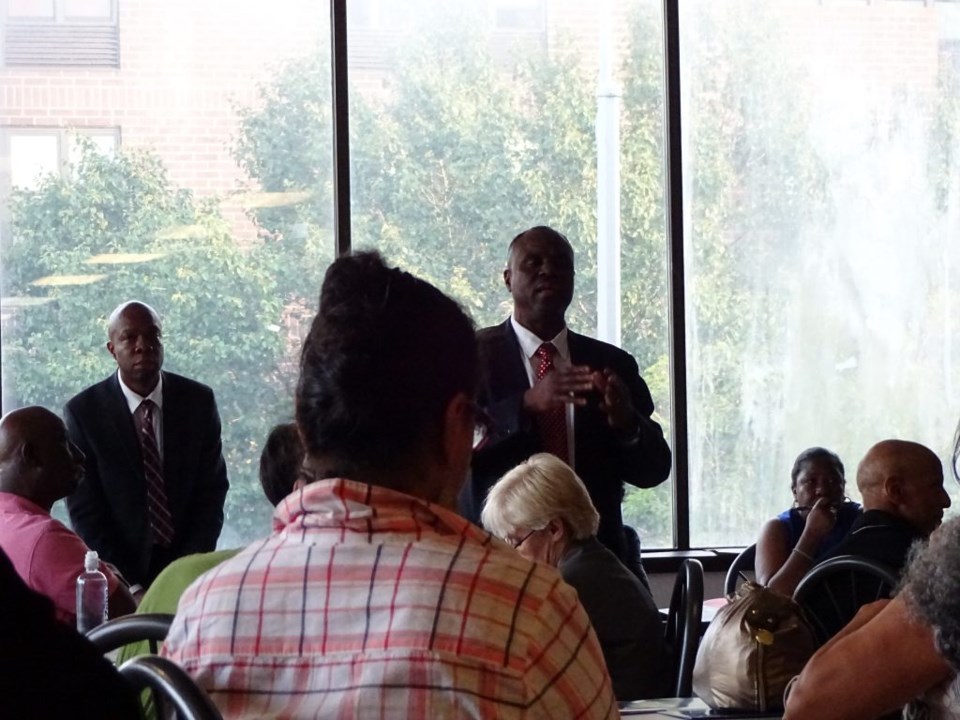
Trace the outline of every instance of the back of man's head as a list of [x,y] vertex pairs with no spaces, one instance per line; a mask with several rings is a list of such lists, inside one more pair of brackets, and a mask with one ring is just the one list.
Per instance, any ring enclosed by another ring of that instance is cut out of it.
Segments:
[[320,306],[303,346],[296,400],[296,419],[314,477],[342,477],[379,484],[400,469],[409,472],[423,454],[438,451],[444,414],[450,401],[459,394],[473,396],[478,368],[473,322],[454,301],[426,282],[396,268],[388,268],[378,254],[366,252],[338,259],[328,268],[321,291]]
[[918,443],[900,440],[885,440],[873,446],[858,465],[857,484],[862,496],[865,510],[882,510],[906,520],[920,532],[928,534],[940,524],[944,509],[950,506],[950,500],[943,486],[942,464],[937,456],[928,448]]
[[43,407],[31,406],[12,411],[0,419],[0,490],[21,496],[48,510],[54,502],[66,496],[75,489],[83,474],[83,453],[68,439],[63,421],[56,415]]
[[262,488],[268,500],[275,506],[293,490],[299,475],[304,455],[304,449],[296,425],[291,422],[275,426],[269,434],[260,458],[260,479]]

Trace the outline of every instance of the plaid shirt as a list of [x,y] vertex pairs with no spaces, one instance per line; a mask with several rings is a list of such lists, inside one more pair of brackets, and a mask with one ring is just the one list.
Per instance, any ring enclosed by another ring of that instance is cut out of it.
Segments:
[[207,690],[226,717],[449,718],[614,718],[618,712],[598,642],[577,596],[552,568],[531,562],[458,515],[402,493],[346,480],[323,480],[290,495],[275,510],[275,533],[202,576],[185,593],[163,649]]

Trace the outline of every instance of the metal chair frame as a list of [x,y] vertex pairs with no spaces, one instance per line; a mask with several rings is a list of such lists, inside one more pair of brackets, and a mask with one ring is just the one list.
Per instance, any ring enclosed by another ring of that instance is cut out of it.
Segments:
[[742,572],[755,570],[756,544],[753,544],[739,553],[733,561],[727,572],[724,583],[724,595],[727,596],[734,594],[740,582],[743,579]]
[[173,618],[173,614],[161,613],[137,613],[112,619],[90,630],[85,636],[104,654],[129,644],[145,640],[149,642],[151,652],[156,655],[158,646],[166,637]]
[[149,689],[161,700],[164,708],[173,708],[181,720],[222,720],[222,715],[205,692],[180,667],[170,660],[157,656],[145,655],[130,659],[121,666],[119,671],[136,690]]
[[898,575],[893,569],[857,556],[845,555],[831,558],[813,567],[802,579],[794,592],[793,599],[801,606],[819,644],[823,644],[851,620],[862,605],[877,600],[891,597],[898,584]]
[[699,643],[703,602],[703,568],[701,563],[694,559],[686,559],[679,568],[673,589],[665,630],[666,643],[671,661],[673,692],[676,697],[689,697],[692,692],[692,676]]

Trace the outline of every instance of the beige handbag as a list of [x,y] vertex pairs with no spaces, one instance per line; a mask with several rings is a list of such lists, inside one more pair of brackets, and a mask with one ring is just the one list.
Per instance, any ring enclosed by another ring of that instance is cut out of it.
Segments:
[[783,691],[791,678],[800,672],[815,650],[814,636],[803,617],[799,606],[788,597],[752,582],[746,582],[739,589],[729,604],[720,609],[710,624],[699,647],[693,677],[693,692],[712,708],[753,710],[762,712],[783,707]]

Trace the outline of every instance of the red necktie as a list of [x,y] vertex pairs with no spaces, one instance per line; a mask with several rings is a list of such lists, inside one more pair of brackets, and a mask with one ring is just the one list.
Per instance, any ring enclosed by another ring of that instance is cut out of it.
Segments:
[[167,502],[164,486],[163,469],[153,425],[153,412],[156,405],[148,399],[141,402],[135,412],[144,463],[144,471],[146,482],[150,522],[154,543],[164,547],[170,546],[173,538],[173,525]]
[[[568,452],[566,418],[566,405],[562,404],[558,407],[540,414],[536,417],[543,451],[553,454],[565,462],[568,462]],[[536,372],[536,383],[540,382],[548,373],[554,370],[554,357],[558,351],[552,343],[544,343],[535,351],[535,356],[539,358],[540,362]]]

